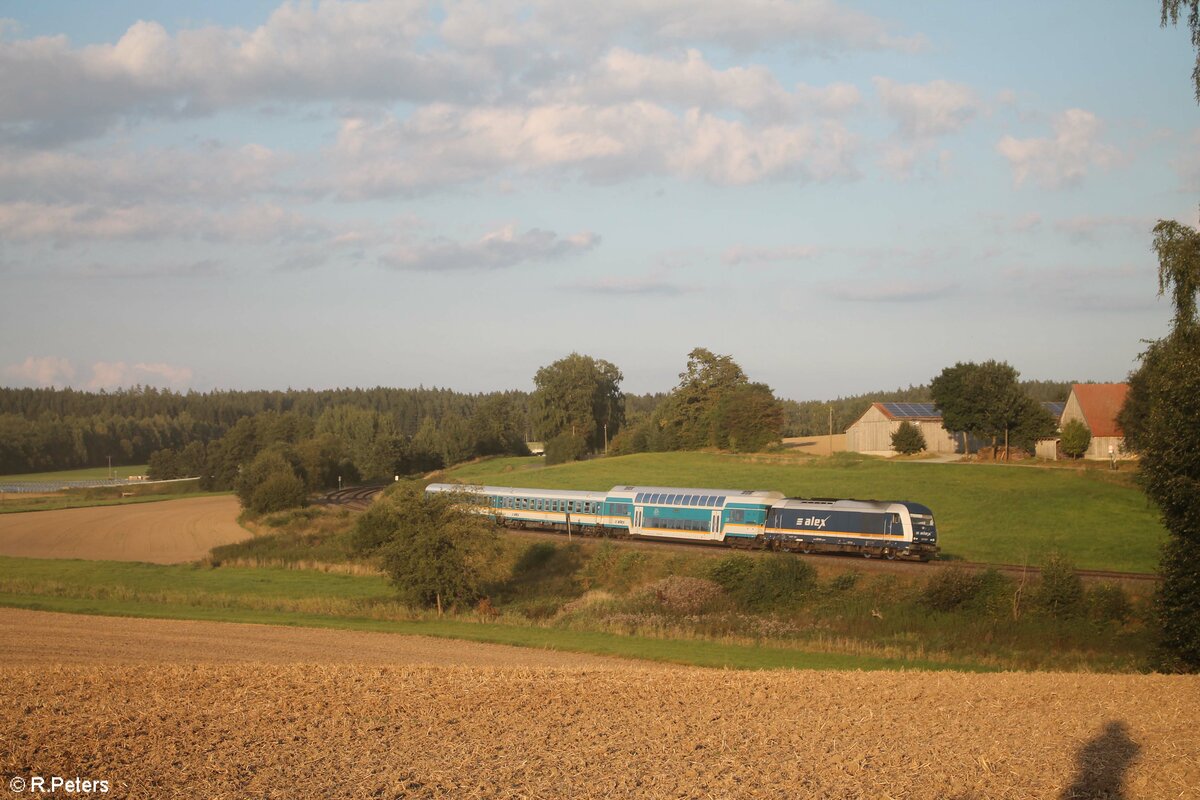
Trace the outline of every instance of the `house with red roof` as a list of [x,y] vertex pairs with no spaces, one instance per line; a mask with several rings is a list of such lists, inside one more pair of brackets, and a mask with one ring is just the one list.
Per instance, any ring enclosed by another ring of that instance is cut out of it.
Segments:
[[1124,448],[1124,435],[1117,421],[1117,417],[1123,407],[1129,392],[1129,386],[1125,383],[1098,383],[1094,384],[1074,384],[1059,420],[1059,428],[1072,420],[1079,420],[1087,426],[1092,436],[1088,451],[1083,457],[1087,459],[1108,460],[1111,456],[1120,459],[1134,458],[1133,454],[1126,452]]

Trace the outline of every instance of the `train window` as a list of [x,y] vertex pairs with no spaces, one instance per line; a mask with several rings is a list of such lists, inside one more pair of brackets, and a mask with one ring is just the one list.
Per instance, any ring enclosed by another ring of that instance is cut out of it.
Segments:
[[744,522],[745,514],[743,510],[730,510],[728,519],[731,523],[740,523]]
[[660,493],[653,493],[650,497],[650,503],[657,504],[661,502],[662,496]]
[[685,496],[683,501],[685,505],[691,506],[695,504],[695,496],[691,495]]

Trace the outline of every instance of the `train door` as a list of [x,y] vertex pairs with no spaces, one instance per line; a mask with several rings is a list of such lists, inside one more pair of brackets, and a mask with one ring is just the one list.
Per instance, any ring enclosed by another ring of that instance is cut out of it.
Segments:
[[643,510],[641,506],[636,506],[634,511],[633,528],[632,533],[640,533],[641,531],[643,519]]
[[715,535],[719,535],[721,531],[721,511],[717,510],[712,512],[712,515],[710,525],[710,532]]

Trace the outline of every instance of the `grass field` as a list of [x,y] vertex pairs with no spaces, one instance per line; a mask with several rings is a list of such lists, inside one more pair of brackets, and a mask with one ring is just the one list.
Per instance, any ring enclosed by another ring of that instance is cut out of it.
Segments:
[[114,466],[110,472],[108,466],[102,467],[39,473],[25,473],[9,475],[0,475],[0,483],[36,482],[105,479],[111,476],[119,479],[123,479],[133,475],[147,475],[148,465],[142,465]]
[[178,483],[154,484],[139,484],[83,489],[74,489],[58,493],[38,495],[29,495],[21,493],[0,494],[0,514],[138,504],[209,496],[228,495],[232,492],[203,492],[196,481]]
[[1066,555],[1077,567],[1154,573],[1165,534],[1155,511],[1132,483],[1130,474],[986,464],[942,464],[908,461],[900,462],[843,454],[830,458],[739,456],[704,453],[661,453],[609,458],[545,468],[540,458],[499,459],[471,464],[448,473],[450,478],[466,482],[548,488],[603,490],[623,484],[778,490],[789,496],[911,500],[929,505],[935,513],[943,559],[1012,564],[1036,563],[1053,550]]
[[86,614],[290,625],[411,634],[628,657],[690,665],[744,669],[985,669],[967,661],[952,663],[916,658],[886,658],[867,655],[814,652],[781,647],[764,647],[691,639],[686,640],[617,635],[612,633],[502,624],[420,614],[395,603],[394,592],[381,577],[340,575],[308,570],[151,565],[114,562],[0,558],[0,605],[16,608]]

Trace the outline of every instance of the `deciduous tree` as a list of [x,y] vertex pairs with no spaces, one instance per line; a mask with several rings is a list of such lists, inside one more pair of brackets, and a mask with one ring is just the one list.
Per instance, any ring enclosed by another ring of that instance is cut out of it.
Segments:
[[931,381],[930,390],[935,403],[941,411],[945,428],[950,431],[963,431],[970,435],[991,440],[994,453],[998,443],[1002,441],[1007,445],[1012,441],[1028,449],[1036,439],[1053,434],[1054,422],[1050,414],[1023,391],[1017,380],[1019,373],[1008,363],[990,360],[981,364],[960,363],[945,369]]
[[530,400],[530,411],[535,431],[542,440],[549,440],[563,433],[582,437],[593,452],[603,449],[606,434],[610,439],[618,433],[624,421],[624,396],[619,388],[623,377],[619,369],[608,361],[573,353],[538,370],[534,379],[536,389]]
[[1200,232],[1171,221],[1161,221],[1154,227],[1154,247],[1158,254],[1160,295],[1170,291],[1175,309],[1174,325],[1167,336],[1150,344],[1141,357],[1140,367],[1130,376],[1130,393],[1119,418],[1128,446],[1140,454],[1139,479],[1149,498],[1159,507],[1169,537],[1162,553],[1156,608],[1160,627],[1160,666],[1167,670],[1200,671],[1200,323],[1196,319],[1197,297],[1200,292]]
[[421,484],[415,482],[401,485],[375,504],[360,519],[353,537],[361,552],[375,555],[404,600],[415,605],[438,608],[439,614],[447,604],[471,604],[479,597],[483,584],[491,576],[491,565],[495,563],[498,544],[494,525],[485,517],[470,512],[470,496],[445,493],[426,494]]
[[1166,27],[1168,23],[1177,25],[1181,9],[1186,10],[1188,18],[1187,22],[1190,29],[1192,44],[1197,50],[1197,59],[1192,75],[1195,91],[1196,100],[1200,103],[1200,0],[1163,0],[1162,7],[1161,26]]

